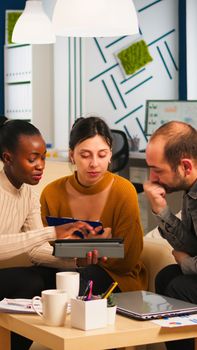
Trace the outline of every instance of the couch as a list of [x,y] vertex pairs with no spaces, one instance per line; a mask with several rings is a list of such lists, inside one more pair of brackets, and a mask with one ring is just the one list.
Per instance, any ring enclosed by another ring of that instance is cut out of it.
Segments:
[[[144,237],[144,248],[142,253],[141,258],[144,262],[148,270],[149,278],[149,284],[148,288],[150,291],[154,291],[154,280],[157,273],[160,269],[166,265],[175,262],[171,253],[172,249],[168,243],[160,237],[158,230],[155,228]],[[43,178],[38,185],[34,187],[39,194],[46,185],[48,183],[59,177],[72,173],[72,170],[70,166],[67,162],[59,161],[51,161],[46,161],[46,165]],[[0,263],[0,268],[12,266],[26,266],[31,264],[26,255],[27,254],[22,254],[17,257]],[[31,348],[31,350],[47,350],[43,347],[38,344],[34,343]],[[157,348],[161,350],[163,345],[161,345]],[[146,349],[150,349],[148,345]],[[3,166],[0,164],[0,168]]]

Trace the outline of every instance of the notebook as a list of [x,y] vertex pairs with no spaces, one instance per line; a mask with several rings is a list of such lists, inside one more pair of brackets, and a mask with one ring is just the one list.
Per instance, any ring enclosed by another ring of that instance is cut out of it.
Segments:
[[131,292],[123,292],[115,294],[115,300],[117,304],[117,312],[122,315],[140,320],[147,320],[159,318],[177,316],[195,313],[197,313],[197,304],[194,304],[176,299],[157,294],[147,291],[135,291]]

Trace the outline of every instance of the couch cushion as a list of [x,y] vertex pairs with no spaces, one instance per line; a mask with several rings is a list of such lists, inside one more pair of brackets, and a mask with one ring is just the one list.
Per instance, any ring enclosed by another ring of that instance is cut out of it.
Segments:
[[167,265],[175,263],[174,257],[173,256],[171,252],[172,252],[172,248],[164,239],[160,238],[156,239],[145,236],[144,242],[144,246],[141,258],[147,268],[148,272],[149,284],[148,288],[151,292],[155,290],[155,288],[154,284],[156,275],[161,269]]

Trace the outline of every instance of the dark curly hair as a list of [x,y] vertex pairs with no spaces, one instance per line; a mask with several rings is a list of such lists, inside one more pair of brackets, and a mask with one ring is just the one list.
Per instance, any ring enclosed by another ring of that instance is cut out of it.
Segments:
[[30,136],[37,135],[41,135],[40,131],[33,125],[27,121],[23,120],[10,120],[4,116],[0,117],[0,158],[2,159],[4,150],[8,150],[12,152],[16,151],[18,145],[19,137],[22,135],[26,135]]

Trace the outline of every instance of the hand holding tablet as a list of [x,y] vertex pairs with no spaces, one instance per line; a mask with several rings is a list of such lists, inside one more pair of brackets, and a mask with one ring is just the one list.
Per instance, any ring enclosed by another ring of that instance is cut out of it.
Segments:
[[81,239],[83,240],[76,239],[72,239],[56,240],[49,243],[54,247],[53,255],[57,257],[74,258],[85,258],[87,255],[87,253],[96,250],[98,251],[98,258],[105,257],[109,257],[124,258],[124,248],[123,239],[115,238],[104,239],[100,238],[95,238],[91,239]]
[[[47,216],[46,218],[49,226],[56,226],[61,225],[67,223],[73,223],[79,221],[87,223],[95,229],[101,227],[96,237],[94,237],[90,234],[91,238],[89,239],[84,237],[83,233],[79,231],[75,231],[75,235],[83,239],[58,239],[54,241],[50,242],[54,249],[53,253],[56,257],[75,258],[85,258],[88,262],[88,254],[91,252],[90,263],[97,263],[98,258],[109,257],[115,257],[124,258],[124,248],[123,239],[115,238],[111,238],[111,229],[107,228],[104,230],[101,221],[95,221],[83,220],[65,217],[57,217]],[[101,239],[97,237],[100,235]],[[96,254],[93,253],[96,252]]]

